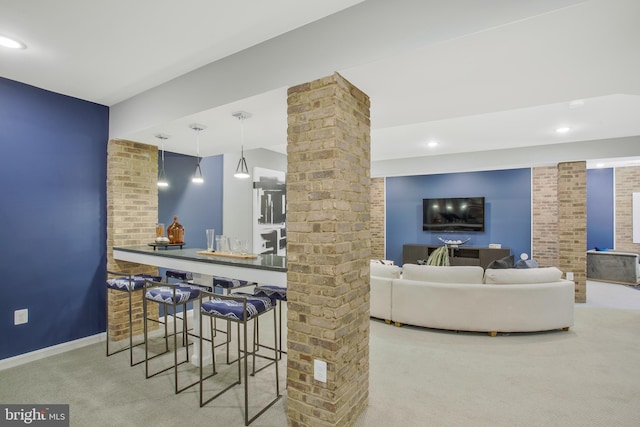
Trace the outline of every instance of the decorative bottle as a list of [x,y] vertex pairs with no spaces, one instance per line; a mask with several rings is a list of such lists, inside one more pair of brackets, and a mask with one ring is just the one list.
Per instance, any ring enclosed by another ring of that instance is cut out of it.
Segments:
[[173,218],[173,222],[167,228],[167,235],[170,243],[184,243],[184,228],[178,221],[178,217],[176,214]]

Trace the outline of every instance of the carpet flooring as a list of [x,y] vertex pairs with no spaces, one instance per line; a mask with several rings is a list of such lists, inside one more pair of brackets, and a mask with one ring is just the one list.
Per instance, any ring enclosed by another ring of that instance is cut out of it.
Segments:
[[[635,399],[640,390],[640,293],[625,286],[588,282],[587,304],[576,304],[574,327],[567,331],[518,334],[500,334],[493,338],[481,333],[459,333],[404,326],[400,328],[371,319],[369,405],[354,424],[361,426],[640,426],[640,412]],[[103,342],[0,371],[0,403],[70,403],[71,426],[173,426],[179,424],[191,426],[243,426],[241,407],[243,400],[242,386],[238,386],[203,408],[199,408],[197,391],[195,387],[177,395],[173,394],[173,373],[169,372],[144,380],[144,365],[129,367],[126,352],[105,358]],[[273,369],[266,369],[251,380],[253,411],[273,392]],[[285,390],[282,398],[251,425],[256,426],[287,426]],[[233,366],[217,376],[207,387],[207,392],[215,392],[220,383],[231,378],[237,369]],[[198,369],[184,364],[181,372],[183,379],[195,378]],[[280,362],[280,381],[283,389],[286,382],[286,359]]]

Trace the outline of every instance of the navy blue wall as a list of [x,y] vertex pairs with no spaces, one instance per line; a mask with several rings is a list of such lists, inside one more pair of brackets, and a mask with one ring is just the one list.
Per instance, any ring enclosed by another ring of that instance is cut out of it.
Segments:
[[[106,153],[109,111],[107,107],[47,91],[0,77],[0,142],[3,164],[0,168],[0,225],[2,229],[0,256],[3,294],[0,300],[0,360],[9,357],[103,332],[105,328],[106,209]],[[29,323],[14,326],[14,310],[29,308]]]
[[614,170],[611,168],[607,169],[591,169],[587,170],[587,249],[602,248],[613,248],[614,242]]
[[[397,264],[402,265],[402,246],[407,243],[430,244],[442,245],[438,238],[465,240],[469,238],[468,246],[487,246],[491,243],[500,243],[505,248],[510,248],[512,253],[517,257],[522,253],[531,254],[531,169],[515,169],[509,170],[386,178],[386,224],[387,258],[394,260]],[[427,232],[422,230],[422,199],[442,197],[485,197],[485,232],[445,233]]]
[[206,249],[207,244],[205,230],[214,227],[216,234],[222,234],[222,226],[223,174],[223,155],[202,158],[201,167],[205,182],[201,184],[195,184],[191,182],[196,163],[195,157],[173,153],[165,152],[165,169],[170,186],[166,188],[159,188],[158,213],[158,221],[163,222],[166,228],[172,221],[174,215],[178,215],[178,220],[185,228],[185,242],[188,247]]

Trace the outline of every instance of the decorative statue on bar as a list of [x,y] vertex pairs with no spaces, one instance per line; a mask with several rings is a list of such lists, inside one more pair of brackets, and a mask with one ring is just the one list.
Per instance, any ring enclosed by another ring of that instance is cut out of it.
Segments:
[[178,216],[174,215],[173,219],[173,223],[167,227],[167,235],[170,243],[184,243],[184,228],[178,221]]

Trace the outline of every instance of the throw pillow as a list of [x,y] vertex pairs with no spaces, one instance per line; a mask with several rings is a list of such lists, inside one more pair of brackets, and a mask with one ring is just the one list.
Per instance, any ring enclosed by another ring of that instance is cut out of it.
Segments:
[[492,261],[488,266],[487,268],[494,269],[504,269],[513,268],[514,266],[514,257],[515,256],[511,255],[506,257]]
[[536,260],[530,259],[525,260],[521,259],[515,264],[515,268],[518,269],[534,268],[538,268],[538,263]]
[[394,261],[393,260],[375,259],[370,259],[371,263],[386,265],[394,265]]

